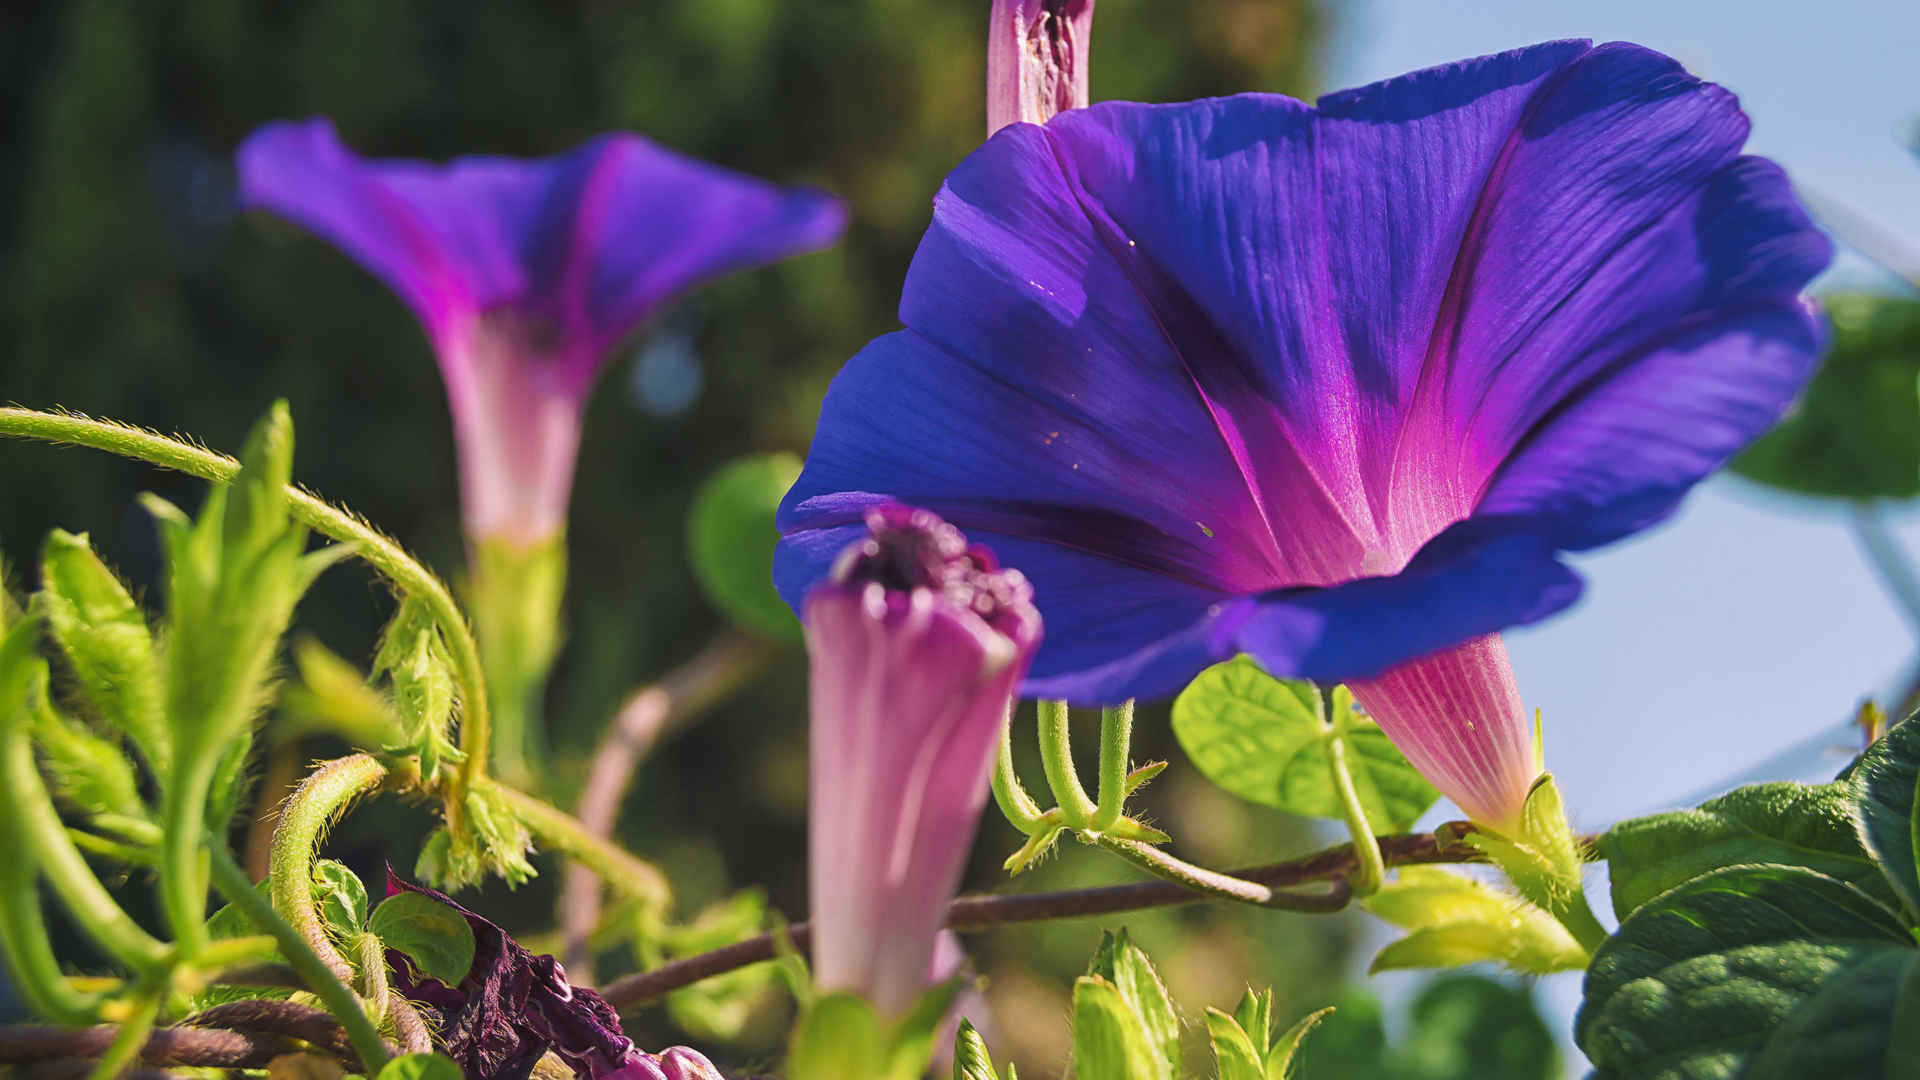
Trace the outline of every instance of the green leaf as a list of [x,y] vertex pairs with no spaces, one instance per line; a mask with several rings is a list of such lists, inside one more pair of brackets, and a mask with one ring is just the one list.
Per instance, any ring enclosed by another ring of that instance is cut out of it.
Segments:
[[1088,974],[1102,978],[1116,988],[1150,1043],[1158,1047],[1170,1070],[1177,1073],[1181,1061],[1179,1021],[1169,996],[1146,954],[1131,942],[1123,927],[1119,932],[1104,932],[1102,942],[1089,966]]
[[[1206,1022],[1220,1080],[1266,1080],[1263,1050],[1236,1019],[1217,1009],[1209,1007],[1206,1011]],[[1257,1038],[1263,1043],[1265,1035],[1263,1031]]]
[[1616,825],[1605,834],[1600,845],[1610,871],[1612,905],[1621,919],[1654,897],[1702,873],[1732,865],[1761,863],[1799,865],[1872,891],[1886,892],[1881,872],[1859,840],[1853,819],[1853,786],[1845,784],[1808,785],[1782,782],[1742,787],[1693,809],[1629,820]]
[[1563,925],[1546,912],[1481,881],[1438,867],[1400,867],[1395,876],[1363,904],[1378,917],[1410,931],[1407,936],[1383,948],[1370,967],[1371,972],[1399,969],[1452,967],[1491,961],[1523,974],[1541,974],[1584,967],[1588,956]]
[[438,1054],[426,1053],[413,1053],[395,1056],[377,1073],[376,1080],[461,1080],[462,1074],[459,1065],[449,1058]]
[[1735,460],[1731,469],[1749,478],[1788,491],[1838,497],[1910,497],[1920,493],[1920,400],[1916,394],[1916,378],[1920,376],[1920,303],[1905,297],[1846,295],[1822,298],[1835,335],[1820,368],[1789,417]]
[[1920,951],[1897,915],[1845,882],[1797,866],[1739,866],[1701,875],[1639,907],[1593,958],[1575,1031],[1577,1042],[1603,1073],[1660,1080],[1710,1076],[1885,1076],[1893,1032],[1920,1023],[1920,1012],[1906,1007],[1915,995],[1904,993]]
[[1264,1057],[1271,1033],[1272,1013],[1272,992],[1270,988],[1257,994],[1249,987],[1236,1007],[1233,1016],[1235,1023],[1248,1034],[1251,1041]]
[[740,625],[771,637],[798,641],[801,625],[772,586],[773,553],[780,535],[774,519],[780,501],[801,472],[801,459],[787,452],[743,457],[724,466],[704,483],[694,500],[688,520],[688,545],[695,578],[717,608]]
[[960,1021],[955,1038],[953,1080],[999,1080],[983,1038],[969,1020],[963,1017]]
[[[1296,1074],[1295,1065],[1299,1051],[1307,1036],[1336,1010],[1332,1007],[1324,1007],[1303,1017],[1270,1044],[1266,1051],[1265,1064],[1266,1080],[1291,1080]],[[1267,995],[1270,1007],[1271,991]]]
[[458,985],[472,966],[476,945],[474,934],[465,917],[450,907],[420,893],[402,892],[385,899],[374,909],[368,922],[368,929],[390,947],[405,953],[420,971],[450,986]]
[[94,716],[131,739],[158,775],[166,777],[172,760],[164,713],[165,691],[151,630],[131,595],[92,550],[86,535],[55,530],[50,533],[42,549],[42,589],[34,601],[75,676],[75,687]]
[[335,860],[319,859],[312,866],[313,891],[320,915],[329,932],[340,942],[348,942],[358,937],[366,926],[369,901],[363,883],[349,868]]
[[31,719],[31,732],[51,790],[73,811],[84,818],[107,812],[145,821],[151,816],[139,793],[139,781],[118,740],[107,740],[55,709],[48,696],[46,665],[40,662],[31,673],[27,708]]
[[1920,915],[1920,869],[1916,865],[1916,847],[1920,834],[1920,738],[1920,725],[1909,721],[1893,726],[1862,755],[1854,770],[1855,813],[1860,841],[1879,859],[1888,880],[1911,914]]
[[283,738],[310,731],[322,731],[337,734],[356,747],[379,750],[405,745],[409,736],[387,699],[369,684],[365,675],[356,667],[311,638],[297,641],[292,651],[301,682],[282,691],[281,702],[284,718],[276,731]]
[[786,1080],[847,1080],[854,1077],[881,1077],[886,1076],[887,1045],[878,1019],[868,1002],[850,993],[838,992],[818,997],[796,1025],[789,1050]]
[[[209,938],[216,940],[249,936],[260,932],[251,919],[236,905],[229,903],[217,909],[205,924]],[[264,879],[254,885],[256,892],[271,905],[270,880]]]
[[1077,1080],[1172,1080],[1174,1074],[1159,1046],[1113,984],[1096,976],[1083,976],[1077,979],[1073,993],[1074,1025],[1073,1067]]
[[1332,689],[1332,726],[1322,718],[1320,693],[1309,683],[1273,678],[1245,655],[1204,670],[1175,700],[1171,718],[1177,739],[1198,768],[1218,786],[1249,801],[1307,816],[1341,818],[1340,804],[1332,778],[1326,740],[1343,736],[1347,741],[1347,757],[1356,792],[1370,824],[1378,831],[1404,830],[1438,799],[1438,793],[1405,759],[1376,724],[1353,711],[1351,695],[1343,686]]

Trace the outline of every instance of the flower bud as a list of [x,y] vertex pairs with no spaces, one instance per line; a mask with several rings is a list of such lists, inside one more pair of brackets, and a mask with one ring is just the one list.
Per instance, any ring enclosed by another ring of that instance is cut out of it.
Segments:
[[1088,105],[1088,62],[1094,0],[993,0],[987,55],[987,106],[989,135],[1008,125],[1020,122],[1042,123],[1059,112]]
[[827,581],[808,594],[804,608],[811,671],[810,798],[810,871],[814,972],[821,990],[849,990],[867,997],[884,1016],[899,1016],[927,989],[938,933],[959,880],[984,801],[1001,725],[1042,633],[1025,576],[999,567],[992,554],[928,511],[888,505],[866,512],[869,535],[842,552]]

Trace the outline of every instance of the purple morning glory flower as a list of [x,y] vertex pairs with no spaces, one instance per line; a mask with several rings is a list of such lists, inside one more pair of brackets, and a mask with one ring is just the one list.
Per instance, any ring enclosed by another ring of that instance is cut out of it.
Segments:
[[393,989],[423,1008],[436,1029],[439,1048],[459,1064],[467,1080],[524,1080],[544,1054],[552,1050],[572,1068],[578,1080],[719,1080],[720,1074],[703,1055],[681,1046],[654,1055],[641,1053],[623,1033],[615,1009],[591,989],[572,986],[553,956],[534,956],[494,923],[470,911],[439,892],[403,881],[388,869],[387,896],[410,891],[428,896],[463,915],[475,936],[475,955],[466,977],[454,987],[418,971],[404,952],[387,949]]
[[834,243],[845,225],[842,207],[824,194],[778,187],[688,158],[630,133],[605,134],[565,154],[538,160],[468,156],[444,165],[405,160],[363,160],[340,141],[330,121],[272,124],[252,134],[238,152],[241,202],[296,220],[334,243],[395,291],[419,316],[438,354],[459,441],[463,506],[469,537],[532,546],[558,535],[564,526],[585,398],[614,345],[663,303],[702,280]]
[[929,512],[890,505],[865,508],[859,536],[841,550],[827,581],[808,592],[803,611],[810,664],[810,754],[809,859],[813,970],[821,989],[859,992],[885,1016],[899,1017],[931,986],[939,936],[989,790],[990,772],[1014,689],[1025,674],[1043,632],[1026,579]]
[[1618,540],[1667,516],[1687,489],[1778,418],[1812,370],[1823,332],[1799,290],[1831,257],[1776,165],[1740,153],[1749,126],[1733,95],[1640,46],[1562,41],[1427,70],[1307,103],[1255,94],[1166,106],[1108,103],[1000,132],[950,174],[904,287],[901,331],[876,340],[850,362],[829,390],[807,467],[783,505],[776,583],[797,604],[878,502],[905,501],[939,513],[1028,573],[1050,630],[1023,691],[1087,704],[1169,696],[1206,665],[1244,650],[1276,674],[1345,681],[1418,767],[1477,821],[1509,826],[1539,765],[1498,630],[1544,618],[1574,602],[1582,583],[1556,556]]

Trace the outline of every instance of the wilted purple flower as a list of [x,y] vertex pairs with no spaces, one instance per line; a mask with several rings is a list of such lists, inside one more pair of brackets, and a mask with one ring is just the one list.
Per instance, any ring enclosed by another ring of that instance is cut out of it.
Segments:
[[988,134],[1016,122],[1043,122],[1060,112],[1088,105],[1090,35],[1095,0],[992,0],[987,52],[987,90]]
[[593,990],[570,985],[560,964],[551,956],[534,956],[496,925],[436,891],[402,881],[388,869],[387,896],[409,891],[426,895],[462,914],[475,935],[475,957],[464,980],[452,987],[418,971],[403,951],[387,949],[394,990],[426,1009],[438,1035],[440,1049],[459,1064],[467,1080],[525,1080],[536,1062],[549,1050],[563,1058],[581,1080],[719,1080],[719,1074],[702,1055],[680,1046],[654,1056],[642,1053],[624,1035],[615,1010]]
[[272,124],[252,134],[238,152],[241,202],[294,219],[334,243],[395,291],[419,316],[437,352],[459,441],[464,514],[469,537],[532,546],[563,530],[585,400],[610,351],[631,329],[672,297],[704,279],[833,243],[845,224],[840,204],[821,193],[784,189],[682,156],[631,133],[605,134],[565,154],[538,160],[470,156],[442,165],[406,160],[363,160],[340,141],[330,121]]
[[926,990],[946,907],[954,894],[988,790],[997,741],[1014,689],[1025,674],[1042,633],[1027,581],[930,512],[889,505],[866,508],[859,537],[843,547],[826,582],[810,590],[803,607],[811,675],[809,862],[814,973],[821,988],[860,992],[885,1015],[900,1015]]
[[1050,630],[1024,692],[1088,703],[1169,696],[1207,664],[1244,650],[1276,674],[1346,681],[1412,761],[1474,818],[1510,826],[1538,766],[1499,630],[1543,618],[1575,601],[1582,582],[1556,555],[1618,540],[1667,516],[1687,489],[1775,420],[1805,380],[1821,344],[1819,323],[1798,291],[1831,257],[1777,166],[1739,153],[1749,126],[1733,95],[1637,45],[1556,42],[1421,72],[1306,103],[1252,94],[1162,107],[1114,102],[1003,130],[950,174],[903,290],[902,331],[878,339],[851,361],[829,389],[807,467],[783,505],[776,581],[796,605],[878,502],[905,501],[942,514],[1030,575]]

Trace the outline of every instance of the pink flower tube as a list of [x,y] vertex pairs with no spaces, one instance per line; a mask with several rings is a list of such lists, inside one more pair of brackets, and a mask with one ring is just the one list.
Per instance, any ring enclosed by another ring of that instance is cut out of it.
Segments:
[[859,992],[887,1016],[899,1016],[925,991],[947,905],[955,893],[986,797],[1001,724],[1041,638],[1041,623],[1023,574],[999,568],[993,556],[931,513],[889,504],[865,513],[867,535],[842,552],[826,581],[809,593],[804,608],[811,672],[810,871],[814,972],[821,989]]

